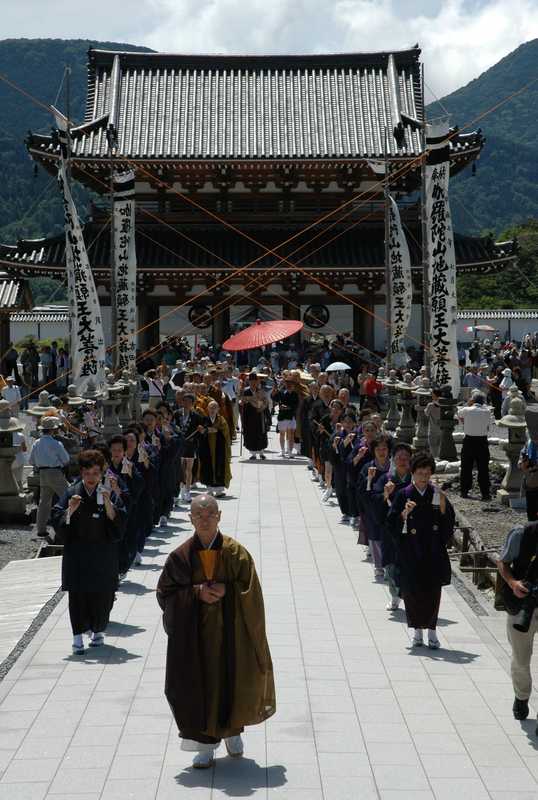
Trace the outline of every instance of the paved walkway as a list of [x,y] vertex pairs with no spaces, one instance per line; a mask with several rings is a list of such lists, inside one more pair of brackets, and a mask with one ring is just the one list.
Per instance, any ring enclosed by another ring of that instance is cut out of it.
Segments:
[[302,462],[281,462],[274,452],[268,462],[252,464],[234,459],[231,496],[223,502],[223,531],[239,538],[254,555],[262,577],[277,684],[278,713],[266,725],[246,731],[246,756],[241,763],[220,755],[215,770],[199,773],[190,768],[190,755],[182,753],[163,693],[165,640],[153,592],[167,553],[191,533],[185,514],[177,512],[167,532],[151,539],[144,563],[120,589],[105,649],[73,658],[64,598],[0,686],[0,797],[4,800],[129,800],[202,800],[253,796],[276,800],[454,800],[538,800],[538,746],[533,723],[517,724],[511,717],[512,692],[507,670],[502,617],[477,617],[452,587],[444,593],[440,636],[444,650],[412,652],[402,614],[389,615],[384,609],[388,594],[384,585],[376,583],[351,530],[339,524],[338,508],[322,506],[318,492]]
[[57,591],[59,586],[61,562],[60,556],[44,559],[31,559],[23,561],[10,561],[0,572],[0,663],[9,655],[45,604]]

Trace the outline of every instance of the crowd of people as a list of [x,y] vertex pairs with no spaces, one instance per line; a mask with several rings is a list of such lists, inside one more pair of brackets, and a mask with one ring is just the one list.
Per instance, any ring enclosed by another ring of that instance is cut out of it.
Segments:
[[[230,755],[242,756],[241,729],[274,713],[275,703],[271,661],[263,627],[257,628],[256,614],[264,614],[260,589],[250,555],[221,534],[217,498],[224,496],[231,482],[231,445],[239,436],[246,461],[263,461],[301,458],[326,503],[335,498],[341,513],[341,524],[350,526],[372,567],[374,580],[385,583],[390,594],[386,609],[391,615],[403,604],[413,647],[440,648],[437,630],[442,588],[451,582],[449,548],[456,516],[445,491],[433,479],[439,447],[439,402],[443,392],[435,387],[426,411],[430,427],[429,452],[417,452],[385,430],[386,391],[370,364],[362,364],[355,372],[326,369],[318,361],[275,372],[270,359],[260,354],[253,369],[240,371],[229,356],[217,362],[206,356],[151,366],[142,377],[147,396],[141,417],[104,442],[92,407],[72,408],[64,397],[40,418],[41,435],[32,447],[30,463],[39,473],[38,536],[49,536],[47,525],[52,522],[55,542],[63,544],[62,586],[68,593],[74,655],[85,653],[85,646],[101,647],[119,583],[142,562],[146,541],[155,529],[164,530],[174,507],[190,512],[196,535],[171,554],[159,583],[158,594],[169,639],[166,690],[185,748],[196,751],[194,767],[210,767],[218,744],[223,738]],[[198,658],[209,665],[243,629],[232,622],[238,608],[260,637],[256,646],[263,655],[263,669],[249,673],[262,708],[253,709],[248,703],[232,714],[234,698],[222,696],[221,676],[205,666],[205,685],[215,684],[205,719],[196,715],[202,689],[194,679],[194,660],[179,657],[199,623]],[[490,499],[488,433],[492,418],[482,388],[471,383],[469,401],[457,411],[464,428],[460,493],[467,497],[476,463],[482,499]],[[514,715],[523,715],[528,691],[528,648],[515,653],[519,668]],[[525,592],[517,565],[510,571],[520,539],[512,535],[501,565],[523,599]],[[522,452],[522,467],[529,475],[538,470],[538,442],[531,439]],[[209,575],[203,550],[227,551],[217,570]],[[193,704],[180,689],[188,678],[199,695]],[[412,382],[416,387],[427,374],[424,367],[416,369]],[[270,449],[269,432],[275,426],[279,450]],[[80,447],[75,462],[69,451],[74,439]],[[527,487],[538,499],[538,479]],[[222,703],[228,703],[228,715],[220,718]],[[510,628],[512,647],[520,642]],[[237,597],[223,598],[237,589]]]
[[[195,487],[219,499],[226,493],[231,481],[231,444],[239,435],[248,461],[267,461],[270,429],[275,424],[282,459],[303,458],[326,503],[335,495],[342,514],[342,523],[352,526],[372,563],[376,580],[387,581],[391,594],[388,610],[395,611],[403,599],[416,646],[423,644],[423,631],[427,630],[429,647],[439,647],[436,630],[441,587],[451,579],[446,546],[454,524],[451,503],[429,480],[436,466],[430,454],[416,454],[384,432],[376,395],[360,394],[360,386],[374,377],[366,369],[358,372],[353,403],[349,376],[342,372],[322,371],[320,363],[274,375],[269,363],[262,360],[257,371],[241,372],[230,361],[214,363],[205,357],[147,371],[148,401],[140,418],[104,442],[91,412],[60,405],[41,416],[41,437],[34,443],[29,462],[39,473],[40,495],[37,519],[37,535],[48,537],[47,523],[52,520],[57,542],[64,543],[64,588],[69,591],[74,653],[84,652],[83,633],[91,631],[89,646],[100,645],[117,585],[142,561],[145,544],[154,529],[164,529],[174,508],[189,508]],[[88,600],[87,567],[91,542],[102,542],[107,567],[99,570],[99,584]],[[67,444],[78,437],[80,449],[75,473]],[[424,545],[434,537],[435,547]]]

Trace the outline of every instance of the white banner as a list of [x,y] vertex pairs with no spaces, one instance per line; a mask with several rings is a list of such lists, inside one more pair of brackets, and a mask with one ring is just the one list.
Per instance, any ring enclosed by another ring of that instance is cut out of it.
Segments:
[[105,382],[105,345],[100,307],[97,293],[87,254],[77,213],[67,181],[65,162],[62,157],[58,173],[58,180],[63,199],[66,236],[66,266],[68,282],[68,296],[72,319],[71,338],[71,380],[76,386],[79,394],[83,395],[90,380],[98,387]]
[[63,200],[66,238],[66,246],[65,250],[69,305],[71,310],[71,380],[76,386],[79,394],[83,395],[90,380],[98,387],[105,382],[105,344],[100,306],[78,216],[67,179],[66,163],[67,147],[67,131],[59,130],[61,155],[58,172],[58,181]]
[[389,194],[389,266],[391,277],[391,303],[390,316],[392,335],[391,352],[392,356],[391,360],[394,367],[405,367],[407,363],[407,355],[405,349],[405,340],[411,316],[412,304],[412,280],[410,254],[406,237],[401,222],[399,209],[395,200]]
[[134,373],[136,365],[136,280],[137,268],[135,230],[134,172],[129,172],[114,174],[114,254],[116,321],[115,341],[117,348],[116,364],[119,369],[128,369]]
[[449,155],[449,128],[447,123],[439,125],[427,125],[427,131],[426,192],[425,200],[427,221],[430,313],[431,382],[435,385],[451,384],[454,398],[459,396],[460,378],[458,365],[457,334],[456,260],[448,193],[450,168]]

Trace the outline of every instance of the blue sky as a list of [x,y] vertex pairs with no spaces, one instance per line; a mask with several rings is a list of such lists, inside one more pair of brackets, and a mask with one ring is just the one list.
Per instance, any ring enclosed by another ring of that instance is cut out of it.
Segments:
[[112,0],[92,0],[91,11],[83,12],[80,5],[62,0],[23,0],[8,3],[2,0],[1,37],[91,38],[144,44],[158,50],[173,52],[222,53],[335,52],[406,48],[418,42],[422,46],[427,83],[433,95],[441,96],[467,83],[525,41],[538,37],[538,0],[368,0]]

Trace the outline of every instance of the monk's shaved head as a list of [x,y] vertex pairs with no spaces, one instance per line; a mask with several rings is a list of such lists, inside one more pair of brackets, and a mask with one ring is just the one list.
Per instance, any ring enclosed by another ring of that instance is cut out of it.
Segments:
[[191,506],[191,515],[198,510],[203,510],[218,511],[218,504],[216,500],[212,495],[206,494],[196,496],[192,501]]

